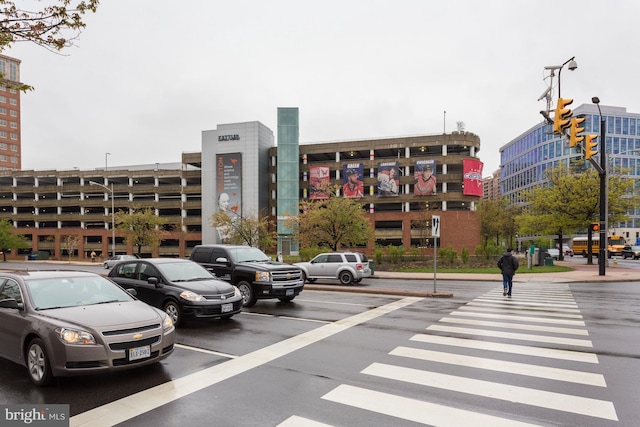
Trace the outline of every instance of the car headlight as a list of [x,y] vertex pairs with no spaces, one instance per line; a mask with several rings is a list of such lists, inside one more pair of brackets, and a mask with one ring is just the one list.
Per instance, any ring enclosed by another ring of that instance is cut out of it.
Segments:
[[172,318],[169,316],[164,316],[163,325],[163,330],[166,331],[171,329],[175,326],[174,325]]
[[234,286],[234,296],[237,297],[242,297],[242,294],[238,288]]
[[183,291],[180,295],[180,297],[188,301],[205,301],[206,299],[202,296],[194,292],[190,291]]
[[260,282],[270,282],[271,280],[271,276],[270,272],[263,272],[257,271],[255,275],[255,281]]
[[56,328],[55,331],[59,339],[64,343],[68,344],[72,344],[89,345],[96,344],[95,339],[92,334],[86,331],[81,330],[77,330],[65,328]]

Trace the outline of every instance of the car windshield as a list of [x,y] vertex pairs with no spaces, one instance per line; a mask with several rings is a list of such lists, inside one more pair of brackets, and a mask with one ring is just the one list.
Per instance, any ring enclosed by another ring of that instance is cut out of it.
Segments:
[[251,247],[243,247],[241,248],[234,248],[230,250],[230,254],[235,262],[267,262],[272,260],[259,249]]
[[205,268],[194,262],[177,262],[173,263],[156,264],[156,266],[170,282],[185,282],[190,281],[211,280],[214,276],[207,270]]
[[124,290],[105,278],[97,275],[70,277],[60,277],[41,279],[30,279],[25,282],[34,307],[38,310],[108,303],[132,301],[132,297]]

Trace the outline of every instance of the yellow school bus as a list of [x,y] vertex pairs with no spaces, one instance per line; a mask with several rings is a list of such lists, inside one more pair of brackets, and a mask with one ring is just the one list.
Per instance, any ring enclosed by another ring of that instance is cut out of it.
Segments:
[[[621,236],[612,235],[608,237],[607,253],[607,257],[610,258],[613,256],[621,256],[622,249],[626,244],[625,239]],[[587,258],[588,250],[588,245],[587,236],[578,236],[573,239],[573,250],[574,254],[579,254]],[[594,235],[592,238],[592,256],[598,256],[599,250],[599,235]]]

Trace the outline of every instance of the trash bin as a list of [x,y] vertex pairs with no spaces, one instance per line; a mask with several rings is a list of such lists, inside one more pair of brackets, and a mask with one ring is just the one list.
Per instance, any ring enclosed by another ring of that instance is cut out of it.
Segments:
[[36,260],[37,258],[37,254],[32,254],[28,255],[28,260]]
[[553,258],[551,257],[546,257],[544,260],[544,265],[547,266],[552,266],[554,265]]
[[375,261],[369,261],[369,267],[371,271],[371,275],[375,275],[374,274]]

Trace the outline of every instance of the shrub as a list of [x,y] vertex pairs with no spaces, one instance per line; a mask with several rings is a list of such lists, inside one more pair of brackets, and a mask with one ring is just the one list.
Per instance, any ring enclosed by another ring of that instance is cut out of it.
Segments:
[[388,255],[391,262],[395,264],[399,262],[401,259],[404,253],[404,247],[398,246],[389,245],[387,248]]

